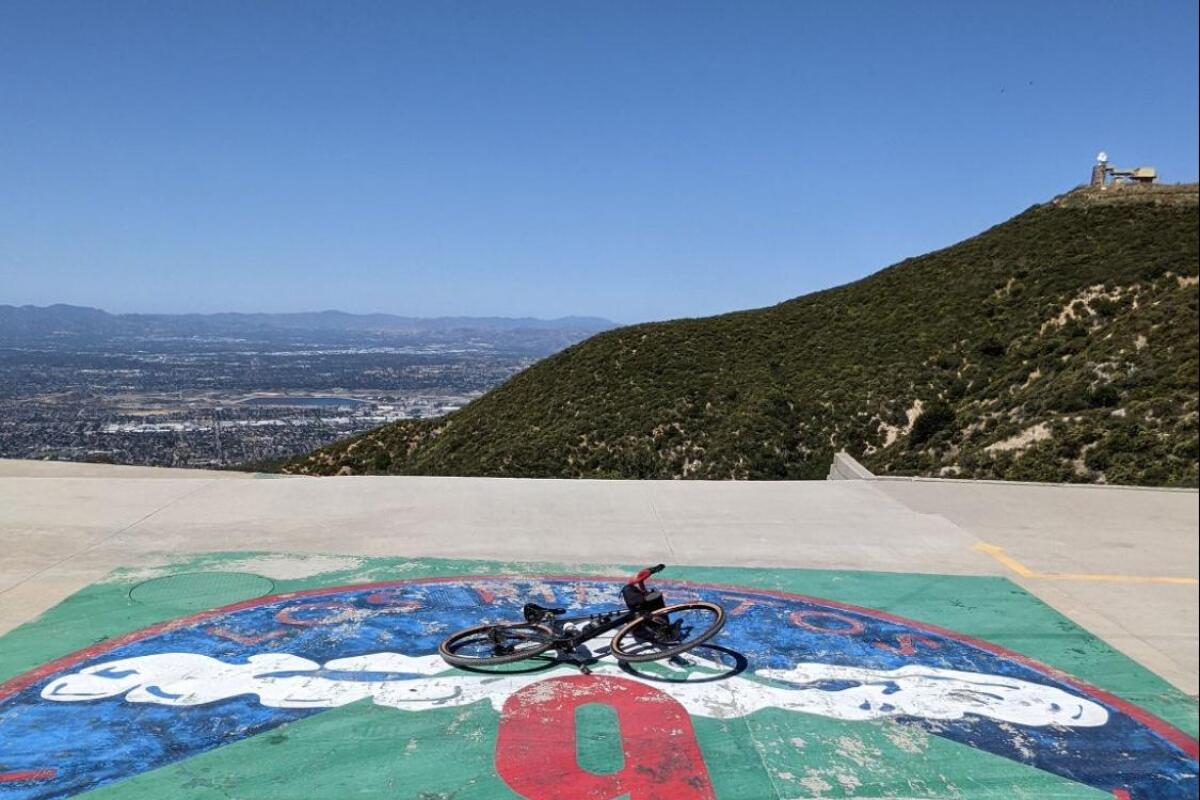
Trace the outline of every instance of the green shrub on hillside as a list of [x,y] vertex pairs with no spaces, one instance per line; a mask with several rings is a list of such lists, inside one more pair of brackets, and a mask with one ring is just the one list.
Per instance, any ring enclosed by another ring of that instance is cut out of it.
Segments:
[[1198,332],[1196,191],[1174,192],[1171,203],[1116,201],[1079,192],[1037,207],[958,245],[898,264],[860,281],[762,309],[713,317],[629,326],[595,336],[529,368],[498,388],[444,419],[395,423],[284,464],[285,471],[555,477],[761,479],[822,478],[835,451],[844,447],[877,473],[1196,486],[1197,482]]

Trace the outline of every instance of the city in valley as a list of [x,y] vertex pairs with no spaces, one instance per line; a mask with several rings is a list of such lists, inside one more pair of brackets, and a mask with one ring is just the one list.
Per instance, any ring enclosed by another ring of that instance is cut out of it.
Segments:
[[416,320],[377,315],[118,315],[66,306],[40,308],[0,306],[0,457],[207,468],[244,465],[294,455],[397,419],[436,417],[452,411],[536,361],[610,325],[602,320],[570,318],[556,321],[488,319]]

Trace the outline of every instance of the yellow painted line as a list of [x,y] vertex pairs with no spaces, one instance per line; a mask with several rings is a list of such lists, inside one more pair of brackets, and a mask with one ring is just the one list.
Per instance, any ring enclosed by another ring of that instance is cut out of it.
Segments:
[[1059,580],[1130,583],[1153,583],[1183,585],[1195,585],[1200,584],[1200,580],[1184,577],[1160,576],[1140,576],[1105,574],[1073,574],[1048,573],[1034,575],[1036,577]]
[[1015,573],[1024,577],[1039,577],[1038,573],[1035,572],[1016,559],[1008,555],[1001,547],[981,542],[973,546],[975,550],[986,553]]
[[1002,547],[981,542],[973,546],[974,550],[985,553],[1021,577],[1051,580],[1126,583],[1151,583],[1181,585],[1196,585],[1200,583],[1197,579],[1185,577],[1120,575],[1110,574],[1095,574],[1043,573],[1035,571],[1006,553]]

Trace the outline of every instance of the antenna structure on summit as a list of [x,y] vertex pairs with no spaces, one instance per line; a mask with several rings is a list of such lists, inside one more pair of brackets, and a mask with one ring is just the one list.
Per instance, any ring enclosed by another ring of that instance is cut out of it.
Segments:
[[1108,165],[1108,154],[1102,150],[1097,156],[1091,172],[1090,186],[1094,188],[1106,188],[1110,186],[1130,183],[1139,184],[1153,184],[1157,179],[1157,170],[1151,166],[1141,166],[1127,169]]

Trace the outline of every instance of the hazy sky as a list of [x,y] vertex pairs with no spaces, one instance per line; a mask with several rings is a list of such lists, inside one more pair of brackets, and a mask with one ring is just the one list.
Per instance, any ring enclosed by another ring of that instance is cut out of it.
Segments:
[[1095,152],[1106,148],[1117,165],[1155,164],[1167,180],[1197,180],[1197,3],[1193,0],[1106,3],[1088,2],[622,2],[158,2],[0,0],[0,303],[76,303],[118,311],[314,310],[328,308],[419,315],[603,315],[623,323],[760,306],[863,276],[900,259],[953,243],[1086,180]]

